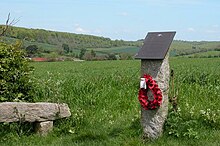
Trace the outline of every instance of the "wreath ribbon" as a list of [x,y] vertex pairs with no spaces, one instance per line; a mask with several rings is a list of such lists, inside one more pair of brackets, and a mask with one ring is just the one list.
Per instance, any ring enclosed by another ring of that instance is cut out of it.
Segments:
[[[150,75],[146,74],[144,76],[146,84],[146,89],[144,88],[140,88],[138,96],[139,101],[142,107],[146,110],[151,110],[159,108],[162,103],[162,93],[155,80],[153,80],[153,79]],[[149,100],[147,94],[149,88],[152,91],[154,99],[153,100]]]

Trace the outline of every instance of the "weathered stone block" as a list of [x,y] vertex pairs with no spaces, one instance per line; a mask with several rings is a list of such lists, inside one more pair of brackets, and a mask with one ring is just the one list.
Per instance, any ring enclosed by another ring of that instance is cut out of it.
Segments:
[[36,103],[16,102],[3,102],[5,103],[0,103],[0,122],[11,122],[22,121],[33,122],[52,121],[58,119],[67,117],[71,116],[70,110],[67,104],[48,103],[42,102]]
[[38,135],[39,134],[43,136],[46,136],[48,133],[52,131],[53,127],[53,121],[46,121],[44,122],[35,122],[35,131]]

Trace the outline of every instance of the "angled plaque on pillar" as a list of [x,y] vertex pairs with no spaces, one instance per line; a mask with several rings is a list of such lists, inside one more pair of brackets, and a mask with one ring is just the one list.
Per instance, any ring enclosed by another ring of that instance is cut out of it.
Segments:
[[[168,102],[169,82],[170,70],[169,68],[168,51],[176,32],[149,32],[146,37],[143,45],[135,57],[137,59],[141,59],[141,79],[138,99],[139,99],[141,106],[141,124],[143,128],[143,136],[147,138],[154,139],[158,138],[162,134],[163,130],[163,126],[168,113]],[[152,90],[157,88],[157,90]]]
[[172,42],[176,32],[172,31],[174,32],[149,32],[146,37],[144,41],[144,44],[135,57],[137,59],[164,59],[167,53]]

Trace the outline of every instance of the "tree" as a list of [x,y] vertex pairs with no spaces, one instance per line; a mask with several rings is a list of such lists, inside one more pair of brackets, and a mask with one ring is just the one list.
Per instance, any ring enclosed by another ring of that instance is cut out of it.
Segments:
[[121,53],[119,54],[120,56],[120,60],[129,60],[133,59],[131,54],[127,53]]
[[84,53],[86,54],[82,57],[86,60],[89,61],[93,60],[93,58],[92,54],[88,52],[89,53]]
[[57,60],[59,55],[58,54],[57,52],[50,52],[52,53],[48,54],[49,61],[52,61],[50,62],[55,61]]
[[29,57],[33,57],[37,52],[38,54],[38,50],[39,50],[37,45],[28,45],[30,46],[26,47],[26,52],[28,56]]
[[96,57],[96,54],[94,50],[90,50],[92,51],[90,52],[92,57]]
[[107,59],[110,60],[117,60],[117,58],[115,54],[111,53],[109,55],[108,53]]
[[196,47],[194,46],[192,46],[192,49],[196,49]]
[[69,53],[70,51],[69,45],[64,43],[63,45],[62,43],[62,47],[65,53]]
[[10,21],[10,12],[7,17],[7,19],[4,27],[1,28],[0,32],[0,36],[5,36],[6,33],[9,27],[10,26],[15,25],[19,20],[12,19],[14,20]]
[[32,71],[32,68],[28,66],[28,61],[25,57],[25,55],[21,48],[21,43],[19,42],[13,45],[9,45],[5,43],[0,42],[0,83],[1,81],[0,88],[0,102],[5,101],[33,101],[34,97],[33,95],[34,93],[33,82],[30,75]]
[[80,59],[82,59],[85,54],[87,50],[85,49],[81,49],[79,56]]

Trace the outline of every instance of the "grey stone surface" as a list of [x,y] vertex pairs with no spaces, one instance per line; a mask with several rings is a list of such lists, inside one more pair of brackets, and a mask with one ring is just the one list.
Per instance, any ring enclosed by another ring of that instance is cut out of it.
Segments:
[[21,121],[34,122],[38,121],[39,122],[46,121],[50,121],[62,118],[71,116],[70,110],[67,104],[48,103],[42,102],[35,103],[17,102],[2,102],[4,103],[0,103],[0,122],[12,122]]
[[[141,124],[143,128],[144,135],[144,138],[156,139],[157,138],[162,134],[163,130],[163,126],[168,114],[168,101],[169,81],[169,67],[168,56],[166,56],[164,60],[141,60],[141,76],[145,75],[143,74],[148,74],[152,76],[153,78],[157,83],[162,92],[163,99],[162,104],[159,109],[153,110],[146,110],[142,108],[141,109]],[[152,93],[148,93],[150,99],[154,98],[153,97]]]
[[53,121],[47,121],[43,122],[35,122],[35,131],[38,135],[39,134],[43,136],[47,136],[46,135],[53,130]]

